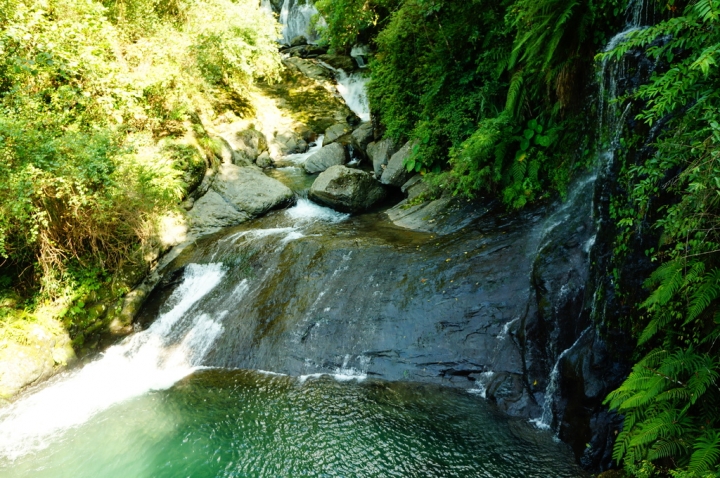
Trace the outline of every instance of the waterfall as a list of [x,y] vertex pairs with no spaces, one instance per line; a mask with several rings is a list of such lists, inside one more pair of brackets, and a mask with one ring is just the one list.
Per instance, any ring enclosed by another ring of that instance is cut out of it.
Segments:
[[[585,178],[577,182],[568,199],[548,220],[542,231],[538,251],[551,244],[552,238],[548,235],[557,227],[565,224],[579,213],[592,215],[595,209],[593,193],[597,179],[606,176],[612,167],[620,143],[619,139],[627,116],[632,105],[621,107],[617,100],[624,89],[621,84],[626,75],[629,66],[626,58],[617,59],[605,57],[599,66],[597,79],[599,87],[598,107],[598,129],[600,133],[600,141],[594,170]],[[558,356],[550,373],[547,386],[544,394],[545,398],[541,417],[531,421],[540,429],[551,429],[554,419],[554,406],[559,392],[561,363],[591,329],[591,326],[582,332],[575,342]],[[627,8],[625,28],[610,40],[603,51],[608,53],[626,40],[633,32],[643,28],[644,22],[651,18],[650,11],[644,0],[631,0]],[[600,227],[599,220],[594,218],[595,230],[583,249],[589,254],[594,244]]]
[[313,4],[308,1],[302,2],[302,0],[284,0],[280,13],[279,20],[282,26],[283,43],[290,44],[293,39],[299,36],[304,36],[310,42],[315,42],[318,38],[317,32],[311,31],[310,26],[312,16],[319,13]]
[[197,369],[213,343],[223,330],[221,323],[224,313],[216,313],[214,317],[197,309],[194,305],[212,291],[226,275],[221,263],[202,265],[192,264],[187,266],[182,283],[168,300],[169,308],[147,330],[137,333],[105,351],[98,359],[48,385],[36,393],[0,411],[0,456],[11,460],[46,447],[66,430],[81,425],[98,413],[114,405],[143,395],[149,391],[166,389]]
[[554,406],[559,384],[560,373],[559,368],[563,359],[575,348],[592,328],[592,326],[585,329],[571,346],[562,352],[556,361],[550,375],[548,385],[545,392],[545,400],[543,404],[542,416],[538,419],[531,420],[539,429],[550,430],[554,417]]
[[369,78],[361,73],[353,73],[349,75],[342,70],[338,70],[336,74],[337,88],[349,108],[363,121],[370,121],[370,112],[366,86]]
[[338,91],[348,107],[363,121],[370,121],[370,113],[369,102],[367,92],[367,84],[370,77],[361,72],[357,72],[349,74],[342,69],[338,69],[322,61],[318,61],[322,66],[332,71],[335,75],[336,85]]

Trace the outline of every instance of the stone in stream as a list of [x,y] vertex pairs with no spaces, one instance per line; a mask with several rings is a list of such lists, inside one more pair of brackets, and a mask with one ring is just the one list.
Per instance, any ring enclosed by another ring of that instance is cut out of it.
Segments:
[[382,175],[384,170],[387,165],[390,158],[397,150],[396,143],[391,139],[387,138],[379,141],[368,144],[366,151],[372,162],[375,176],[378,180]]
[[332,126],[325,131],[323,145],[329,145],[337,141],[341,137],[351,131],[351,127],[346,123],[339,123]]
[[197,234],[203,234],[215,231],[220,228],[235,225],[274,209],[291,204],[294,198],[292,191],[280,182],[267,176],[259,169],[255,167],[240,167],[229,164],[222,164],[209,192],[196,201],[189,215],[192,231]]
[[270,156],[270,154],[266,151],[259,156],[258,157],[256,161],[257,166],[263,168],[269,168],[274,166],[274,162]]
[[411,177],[413,173],[407,171],[404,164],[405,160],[410,156],[416,143],[415,141],[409,141],[397,152],[391,157],[381,176],[380,180],[383,184],[400,187]]
[[364,122],[357,128],[352,132],[352,136],[363,151],[367,151],[368,145],[372,142],[374,133],[372,123],[370,122]]
[[386,192],[382,185],[375,180],[370,173],[355,169],[348,168],[344,166],[332,166],[320,175],[313,184],[309,193],[309,198],[320,203],[342,212],[356,213],[367,210],[380,201],[386,196]]
[[350,73],[357,68],[357,65],[351,56],[339,55],[324,54],[319,56],[318,59],[336,69],[344,70],[345,72]]
[[290,41],[290,45],[291,47],[295,47],[305,45],[309,42],[305,36],[300,35],[295,37]]
[[305,171],[309,174],[313,174],[322,172],[333,166],[342,165],[348,162],[348,154],[345,147],[339,143],[333,143],[320,149],[319,151],[308,158],[304,165]]
[[241,121],[235,122],[223,125],[219,129],[218,147],[220,147],[220,158],[223,163],[231,163],[241,166],[251,166],[259,155],[263,152],[268,150],[268,142],[264,134],[245,122]]

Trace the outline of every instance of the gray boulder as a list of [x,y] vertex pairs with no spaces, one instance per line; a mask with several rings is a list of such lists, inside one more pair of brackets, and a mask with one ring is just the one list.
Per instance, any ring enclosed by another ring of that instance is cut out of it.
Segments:
[[335,142],[342,137],[351,131],[351,127],[346,123],[338,123],[326,129],[325,134],[323,141],[323,146],[329,145]]
[[324,171],[331,167],[331,166],[342,165],[348,162],[348,155],[345,147],[341,144],[337,143],[333,143],[320,149],[319,151],[308,158],[304,165],[305,171],[309,174],[313,174]]
[[334,68],[343,70],[349,73],[356,69],[357,69],[357,64],[352,57],[343,55],[339,55],[323,54],[318,57],[318,59],[329,65]]
[[408,201],[412,201],[419,196],[426,193],[430,191],[430,189],[427,184],[423,182],[421,174],[416,174],[404,184],[401,188],[401,192],[407,196]]
[[393,186],[400,187],[414,174],[407,171],[404,165],[405,160],[409,157],[416,143],[415,141],[409,141],[397,152],[391,157],[380,178],[380,182],[384,184]]
[[262,168],[269,168],[274,166],[274,163],[272,159],[267,151],[265,151],[257,158],[256,162],[257,166],[261,167]]
[[352,132],[352,136],[355,140],[360,148],[365,151],[367,150],[368,146],[373,140],[373,127],[371,122],[365,122]]
[[294,57],[283,59],[283,63],[287,66],[290,65],[299,71],[308,78],[318,81],[329,81],[333,79],[333,73],[328,69],[311,60]]
[[263,133],[254,129],[248,129],[236,133],[233,146],[240,159],[235,158],[235,164],[245,164],[254,162],[261,153],[268,150],[268,143]]
[[382,175],[384,170],[393,154],[397,151],[397,147],[395,143],[392,139],[387,138],[380,141],[368,144],[366,151],[373,164],[374,173],[376,178],[380,178]]
[[295,47],[303,45],[305,45],[309,42],[305,36],[296,36],[290,41],[290,45],[291,47]]
[[333,166],[320,174],[310,189],[309,198],[339,211],[354,213],[367,210],[384,198],[386,194],[384,187],[374,179],[371,173],[342,166]]
[[238,224],[277,208],[291,204],[294,198],[292,191],[280,182],[267,176],[259,169],[255,167],[240,167],[228,164],[222,164],[209,192],[196,201],[189,215],[193,232],[203,234],[211,232],[220,228]]

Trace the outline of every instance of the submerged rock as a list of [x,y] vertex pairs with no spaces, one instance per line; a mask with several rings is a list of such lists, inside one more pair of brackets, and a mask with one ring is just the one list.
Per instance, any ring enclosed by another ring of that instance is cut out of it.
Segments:
[[345,147],[339,143],[334,143],[327,146],[322,147],[319,151],[308,158],[304,165],[305,171],[310,174],[322,172],[333,166],[342,165],[346,164],[348,161],[348,154]]
[[386,192],[382,185],[375,180],[370,173],[341,166],[332,166],[320,175],[313,184],[308,196],[315,201],[328,206],[339,211],[354,213],[364,211],[369,209],[385,197]]

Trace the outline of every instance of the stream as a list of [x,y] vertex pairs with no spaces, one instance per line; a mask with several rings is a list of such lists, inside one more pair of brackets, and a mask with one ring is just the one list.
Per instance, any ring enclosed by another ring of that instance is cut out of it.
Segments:
[[[285,156],[279,167],[265,172],[291,188],[298,198],[294,206],[199,239],[170,262],[161,281],[137,317],[137,332],[85,364],[30,390],[0,412],[0,477],[389,477],[587,477],[575,462],[588,446],[613,432],[589,430],[590,410],[563,411],[568,370],[585,360],[598,366],[571,377],[581,394],[571,398],[578,403],[599,403],[606,394],[605,349],[590,321],[586,303],[589,263],[599,228],[594,212],[595,181],[612,162],[616,144],[601,152],[595,172],[577,182],[566,201],[507,215],[494,203],[458,207],[426,232],[400,228],[380,209],[354,217],[308,201],[307,192],[316,177],[305,174],[302,164],[323,146],[321,136],[307,153]],[[360,118],[369,119],[365,90],[366,75],[335,70],[339,93]],[[278,14],[286,42],[305,30],[313,9],[294,0],[285,0]],[[601,99],[601,123],[612,133],[624,117],[614,109],[614,82]],[[639,27],[645,15],[640,2],[633,2],[626,30]],[[603,84],[622,75],[621,66],[605,63],[599,76]],[[610,453],[599,445],[591,451],[599,456]]]
[[[79,477],[267,477],[272,476],[583,477],[567,446],[523,419],[509,417],[484,400],[481,388],[462,390],[414,380],[408,366],[382,365],[384,353],[367,353],[371,341],[390,339],[377,321],[375,334],[358,323],[366,293],[362,282],[387,280],[361,276],[369,271],[354,268],[353,255],[382,275],[381,264],[411,262],[436,236],[400,230],[379,220],[377,214],[353,217],[317,205],[303,197],[310,182],[300,167],[310,153],[287,158],[292,165],[270,173],[292,187],[300,197],[294,207],[210,236],[179,256],[165,285],[159,288],[139,316],[145,328],[110,348],[84,367],[62,374],[0,411],[0,477]],[[388,324],[407,335],[415,325],[389,320]],[[417,301],[420,306],[443,299],[440,291]],[[384,300],[376,289],[369,297],[379,304],[396,294],[388,290]],[[318,262],[304,264],[300,257]]]

